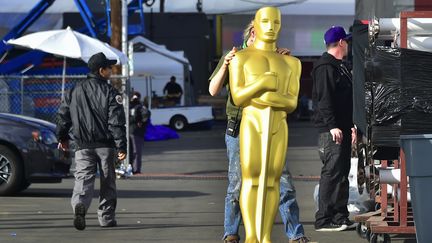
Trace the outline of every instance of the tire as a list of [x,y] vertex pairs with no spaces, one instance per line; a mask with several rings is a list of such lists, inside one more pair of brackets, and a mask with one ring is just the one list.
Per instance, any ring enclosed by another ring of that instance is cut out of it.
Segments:
[[378,239],[377,234],[372,233],[370,236],[369,242],[372,243],[377,243],[377,237]]
[[391,240],[389,235],[387,234],[371,234],[371,237],[369,242],[372,243],[391,243]]
[[363,143],[359,142],[358,141],[357,145],[358,168],[357,169],[357,179],[358,191],[361,195],[363,193],[365,184],[368,179],[365,174],[366,154],[366,147]]
[[177,131],[184,130],[187,126],[188,124],[186,118],[182,116],[178,115],[172,117],[170,121],[170,127],[176,130]]
[[12,195],[20,191],[23,182],[23,169],[22,162],[18,156],[9,148],[3,145],[0,145],[0,196]]
[[363,223],[358,223],[356,227],[356,231],[360,238],[365,239],[367,239],[367,230],[368,230],[365,224]]
[[380,203],[376,203],[375,206],[375,211],[377,211],[381,209],[381,204]]
[[25,180],[23,180],[19,189],[19,191],[23,191],[27,189],[31,184],[31,183]]

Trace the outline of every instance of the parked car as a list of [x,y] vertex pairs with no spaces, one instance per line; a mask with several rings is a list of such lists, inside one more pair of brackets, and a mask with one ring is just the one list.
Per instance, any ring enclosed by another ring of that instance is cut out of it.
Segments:
[[72,161],[67,152],[63,152],[57,149],[58,142],[55,135],[55,124],[43,120],[14,114],[0,113],[0,195],[11,195],[27,188],[32,183],[60,183],[63,178],[70,176],[70,168]]

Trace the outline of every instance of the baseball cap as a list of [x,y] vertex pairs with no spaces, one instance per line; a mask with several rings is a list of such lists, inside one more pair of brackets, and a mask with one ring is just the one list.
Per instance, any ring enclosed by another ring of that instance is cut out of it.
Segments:
[[350,40],[352,38],[351,34],[346,34],[346,33],[343,27],[339,26],[333,26],[325,32],[324,39],[326,45],[337,42],[342,39],[346,40]]
[[99,52],[90,57],[89,61],[88,62],[88,66],[90,70],[91,71],[93,72],[98,70],[101,68],[105,68],[113,65],[117,63],[117,61],[115,60],[111,60],[106,58],[105,54],[101,52]]

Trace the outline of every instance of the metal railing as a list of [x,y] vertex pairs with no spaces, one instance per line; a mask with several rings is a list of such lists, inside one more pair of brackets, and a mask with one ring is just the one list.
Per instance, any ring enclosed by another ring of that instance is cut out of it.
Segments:
[[[24,115],[56,123],[57,112],[60,106],[63,94],[67,92],[74,87],[77,83],[86,79],[88,75],[66,75],[64,84],[62,83],[63,75],[47,75],[27,76],[23,75],[9,76],[4,76],[0,75],[0,112]],[[112,75],[111,80],[121,80],[121,88],[123,96],[126,119],[126,128],[128,134],[129,132],[129,98],[130,88],[129,77]],[[127,151],[129,155],[130,141],[127,135]],[[125,165],[129,165],[129,156],[126,156]],[[151,74],[146,74],[145,77],[151,79]]]

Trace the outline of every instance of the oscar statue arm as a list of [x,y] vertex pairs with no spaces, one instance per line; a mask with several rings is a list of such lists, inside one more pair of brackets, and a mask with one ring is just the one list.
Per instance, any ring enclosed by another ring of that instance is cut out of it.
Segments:
[[265,92],[272,91],[276,91],[277,87],[277,77],[275,73],[271,72],[267,72],[261,75],[255,80],[251,82],[247,85],[245,84],[244,65],[241,55],[236,55],[232,60],[229,66],[229,79],[230,89],[231,95],[235,105],[240,106],[244,106],[252,99],[260,96]]
[[292,71],[289,77],[287,90],[282,92],[267,92],[262,95],[257,101],[261,101],[260,103],[270,106],[284,109],[288,114],[293,112],[296,109],[298,101],[298,95],[300,86],[301,64],[299,60],[295,58],[295,60],[290,62],[291,69]]

